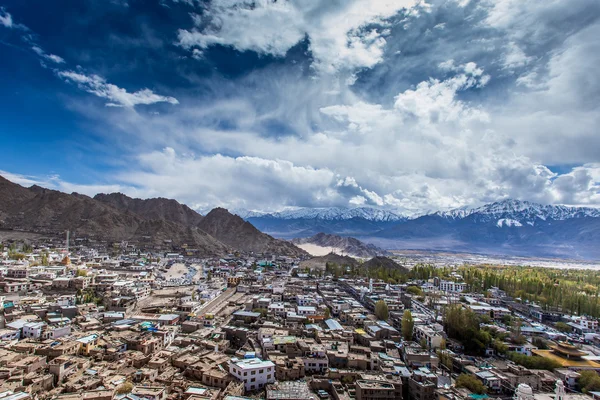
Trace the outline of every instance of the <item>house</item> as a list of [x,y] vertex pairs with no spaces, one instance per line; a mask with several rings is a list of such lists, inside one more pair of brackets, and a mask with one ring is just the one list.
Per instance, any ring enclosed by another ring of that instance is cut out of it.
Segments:
[[229,373],[238,379],[244,382],[244,388],[246,392],[264,388],[266,384],[275,382],[275,364],[270,361],[263,361],[257,358],[240,360],[234,357],[230,362],[229,367]]

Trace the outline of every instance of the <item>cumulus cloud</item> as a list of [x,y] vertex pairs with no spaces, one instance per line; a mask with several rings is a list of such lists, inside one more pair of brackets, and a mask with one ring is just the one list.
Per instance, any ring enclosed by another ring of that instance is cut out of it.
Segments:
[[[528,2],[513,0],[432,0],[429,5],[412,1],[254,1],[214,0],[201,6],[193,0],[185,1],[186,12],[194,7],[193,27],[178,29],[178,45],[188,50],[191,57],[210,63],[212,46],[220,45],[281,58],[276,62],[228,80],[199,77],[190,80],[212,96],[176,94],[183,104],[160,113],[115,113],[83,103],[71,106],[102,123],[102,131],[107,144],[125,143],[121,150],[132,162],[107,178],[124,191],[141,197],[170,196],[202,210],[216,205],[238,208],[271,210],[289,206],[347,206],[368,205],[413,214],[510,198],[576,205],[600,205],[600,137],[596,134],[600,121],[600,86],[595,73],[600,60],[600,4],[595,0]],[[115,105],[125,107],[162,102],[178,104],[177,98],[158,95],[148,89],[130,93],[98,76],[77,71],[58,71],[58,76]],[[289,50],[305,39],[310,53],[302,58],[314,68],[308,72],[289,58]]]
[[58,71],[57,75],[66,80],[77,84],[81,89],[100,97],[109,100],[106,106],[117,107],[125,107],[132,108],[137,105],[141,104],[146,105],[165,102],[172,104],[179,104],[178,100],[174,97],[158,95],[151,90],[146,88],[132,93],[127,92],[126,90],[108,82],[103,78],[97,75],[87,75],[79,72],[71,71]]
[[179,29],[179,45],[190,49],[196,47],[204,49],[214,45],[231,46],[240,51],[253,51],[278,57],[284,57],[287,51],[305,38],[309,41],[315,69],[320,72],[333,73],[343,70],[352,71],[358,68],[369,68],[381,61],[386,40],[386,20],[406,8],[414,7],[418,2],[414,0],[354,0],[341,3],[324,0],[311,1],[299,0],[276,1],[272,0],[213,0],[206,6],[201,15],[196,15],[194,19],[195,25],[193,29]]

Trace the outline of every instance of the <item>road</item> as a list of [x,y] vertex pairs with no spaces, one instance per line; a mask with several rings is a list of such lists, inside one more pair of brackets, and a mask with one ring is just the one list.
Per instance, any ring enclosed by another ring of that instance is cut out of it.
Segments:
[[218,296],[205,304],[201,309],[198,314],[198,316],[203,316],[208,313],[214,313],[218,312],[222,308],[227,305],[230,299],[236,292],[236,288],[229,288]]

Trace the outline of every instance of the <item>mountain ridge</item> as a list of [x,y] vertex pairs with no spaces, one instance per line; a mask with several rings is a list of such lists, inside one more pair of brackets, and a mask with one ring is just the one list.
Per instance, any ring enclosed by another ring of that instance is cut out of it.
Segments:
[[[253,244],[253,251],[259,253],[280,251],[279,255],[304,255],[305,253],[291,244],[271,237],[255,229],[251,224],[242,222],[247,225],[242,232],[231,231],[228,237],[221,232],[221,237],[230,239],[229,243],[225,244],[205,231],[199,226],[205,219],[199,214],[174,200],[164,199],[143,200],[130,198],[122,194],[104,195],[94,198],[77,193],[70,194],[37,186],[26,188],[0,176],[0,228],[55,236],[62,235],[68,230],[74,235],[111,242],[128,241],[135,241],[142,245],[152,248],[170,243],[180,246],[186,245],[202,256],[218,256],[226,254],[233,250],[248,251],[232,246],[231,240],[237,236],[239,242],[246,241]],[[234,216],[225,211],[222,223],[232,228],[227,221]],[[219,220],[212,220],[213,228],[219,225]]]

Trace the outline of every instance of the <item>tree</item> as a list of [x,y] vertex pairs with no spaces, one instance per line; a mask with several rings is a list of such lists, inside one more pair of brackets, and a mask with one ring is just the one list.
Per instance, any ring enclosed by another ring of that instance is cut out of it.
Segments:
[[558,362],[552,359],[539,356],[529,356],[521,354],[514,352],[508,352],[508,358],[512,361],[529,369],[543,369],[551,371],[561,366]]
[[410,341],[412,340],[414,324],[414,322],[411,311],[409,310],[405,310],[403,316],[401,324],[402,334],[405,340]]
[[492,346],[498,355],[499,354],[506,354],[508,350],[508,346],[500,340],[497,339],[492,342]]
[[585,393],[592,391],[596,391],[600,390],[600,377],[596,372],[591,370],[581,371],[578,384],[581,391]]
[[541,338],[535,338],[532,340],[532,344],[536,347],[541,350],[545,350],[549,349],[548,343],[543,339]]
[[331,315],[330,310],[327,306],[324,311],[324,317],[325,319],[329,319]]
[[406,290],[407,293],[417,296],[422,296],[423,294],[422,289],[417,286],[408,286]]
[[375,314],[378,319],[385,321],[389,318],[389,310],[387,304],[382,300],[378,300],[376,304],[375,305]]
[[567,324],[563,322],[559,321],[560,322],[556,322],[555,326],[557,330],[558,330],[565,333],[570,333],[572,330],[572,328]]
[[127,381],[122,384],[116,389],[116,393],[119,394],[125,394],[129,393],[133,390],[134,386],[131,382]]
[[466,388],[472,392],[476,394],[486,394],[486,388],[483,384],[479,379],[472,375],[464,374],[464,373],[459,375],[456,379],[455,384],[457,388],[462,388],[460,387]]
[[426,341],[425,337],[421,337],[420,341],[420,345],[422,349],[426,350],[428,346],[427,345],[427,339]]
[[264,308],[256,308],[252,310],[252,311],[256,313],[260,313],[263,318],[267,316],[268,310]]
[[76,274],[77,277],[86,277],[87,275],[87,271],[82,269],[77,269]]
[[455,305],[446,308],[444,316],[444,327],[449,337],[461,341],[467,354],[474,355],[483,355],[486,349],[492,340],[491,334],[487,331],[480,329],[480,319],[472,310],[463,308],[461,305]]

